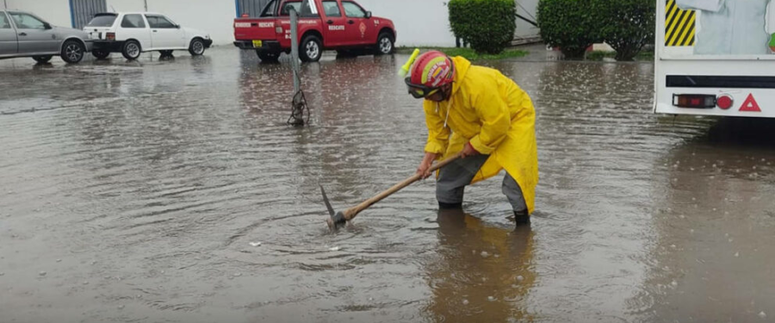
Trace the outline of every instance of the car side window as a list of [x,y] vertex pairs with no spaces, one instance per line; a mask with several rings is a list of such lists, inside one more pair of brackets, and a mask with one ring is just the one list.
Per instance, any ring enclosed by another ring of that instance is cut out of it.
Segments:
[[11,28],[10,23],[7,18],[5,14],[6,13],[0,13],[0,29],[9,29]]
[[337,1],[330,0],[328,1],[324,1],[322,2],[324,9],[325,15],[328,17],[340,17],[342,16],[341,11],[337,2]]
[[[126,28],[145,28],[146,26],[144,21],[141,15],[137,14],[128,14],[130,15],[125,15],[122,21],[121,26],[121,27]],[[156,28],[160,28],[162,27],[158,27]]]
[[365,18],[366,16],[366,12],[358,5],[352,2],[343,1],[342,3],[347,17],[356,18]]
[[45,23],[37,18],[28,14],[15,12],[11,12],[10,14],[14,21],[18,29],[36,29],[45,30]]
[[161,16],[150,15],[146,15],[150,28],[169,29],[176,28],[175,24],[174,24],[165,17]]

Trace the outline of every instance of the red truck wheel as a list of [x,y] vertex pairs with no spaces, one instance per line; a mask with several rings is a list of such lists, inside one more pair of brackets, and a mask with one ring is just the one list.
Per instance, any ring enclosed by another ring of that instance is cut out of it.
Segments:
[[390,34],[384,32],[379,35],[376,47],[375,55],[387,55],[392,54],[394,47],[394,42]]
[[305,62],[315,62],[319,61],[322,55],[322,42],[317,36],[309,35],[304,37],[300,45],[299,52],[300,59]]

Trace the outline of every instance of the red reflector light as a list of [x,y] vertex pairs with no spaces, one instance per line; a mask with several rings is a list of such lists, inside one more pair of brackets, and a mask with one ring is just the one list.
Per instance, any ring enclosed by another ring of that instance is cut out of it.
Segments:
[[733,104],[733,99],[731,96],[727,95],[722,95],[717,98],[717,106],[722,109],[726,110],[730,108]]
[[678,107],[689,108],[715,108],[716,104],[716,99],[715,95],[691,94],[673,94],[673,105]]
[[114,41],[116,38],[115,33],[106,33],[106,40]]

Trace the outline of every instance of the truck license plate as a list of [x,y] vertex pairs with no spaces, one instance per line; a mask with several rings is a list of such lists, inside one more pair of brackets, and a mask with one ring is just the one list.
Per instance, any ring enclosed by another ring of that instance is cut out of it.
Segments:
[[262,46],[262,41],[260,40],[255,40],[251,41],[253,42],[253,47],[256,48],[261,48]]

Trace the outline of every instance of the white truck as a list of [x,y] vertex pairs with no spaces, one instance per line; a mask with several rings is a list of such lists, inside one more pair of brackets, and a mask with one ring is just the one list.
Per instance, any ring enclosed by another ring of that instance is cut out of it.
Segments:
[[775,38],[771,36],[775,30],[775,12],[769,10],[771,0],[657,0],[655,71],[655,113],[670,114],[741,117],[775,117]]

